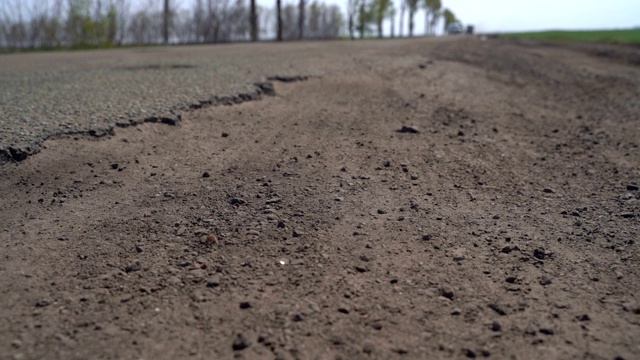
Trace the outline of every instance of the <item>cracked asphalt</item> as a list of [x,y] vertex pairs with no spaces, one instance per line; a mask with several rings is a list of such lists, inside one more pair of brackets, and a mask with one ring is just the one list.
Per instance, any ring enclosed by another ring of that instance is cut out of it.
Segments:
[[[156,47],[92,51],[13,54],[0,56],[0,159],[20,161],[40,151],[44,140],[61,135],[80,134],[99,136],[110,133],[114,126],[166,116],[174,117],[195,104],[217,97],[253,93],[257,90],[254,84],[275,76],[315,76],[345,74],[365,70],[381,60],[380,47],[384,44],[385,61],[389,61],[388,48],[410,48],[417,45],[405,40],[392,43],[360,42],[314,42],[277,44],[271,43],[200,46]],[[411,56],[395,58],[395,62],[405,63],[415,61]]]

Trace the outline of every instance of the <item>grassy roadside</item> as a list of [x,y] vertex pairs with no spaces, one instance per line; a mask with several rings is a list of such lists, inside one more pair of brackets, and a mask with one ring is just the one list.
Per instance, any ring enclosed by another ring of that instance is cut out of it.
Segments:
[[499,37],[510,38],[522,38],[559,41],[586,42],[617,43],[623,44],[640,43],[640,28],[620,30],[600,30],[578,31],[548,31],[536,32],[508,33],[500,34]]

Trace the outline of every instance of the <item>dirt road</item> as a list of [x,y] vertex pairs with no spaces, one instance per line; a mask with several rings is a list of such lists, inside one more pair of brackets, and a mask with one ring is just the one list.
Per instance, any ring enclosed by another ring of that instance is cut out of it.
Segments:
[[46,141],[43,151],[20,163],[0,165],[0,245],[0,355],[10,359],[446,359],[453,358],[538,359],[636,359],[640,357],[640,149],[640,69],[633,61],[640,50],[628,47],[579,46],[566,47],[468,39],[457,41],[370,42],[371,57],[352,72],[337,72],[294,83],[274,83],[276,95],[231,106],[211,106],[185,113],[178,127],[151,123],[120,129],[107,138],[69,137]]

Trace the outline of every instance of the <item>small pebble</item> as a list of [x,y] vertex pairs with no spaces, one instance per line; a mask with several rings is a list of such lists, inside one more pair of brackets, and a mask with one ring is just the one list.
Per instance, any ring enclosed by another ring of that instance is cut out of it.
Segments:
[[540,333],[547,335],[554,335],[554,330],[550,328],[544,328],[544,327],[539,329]]
[[214,245],[218,244],[218,240],[216,236],[212,234],[209,234],[206,239],[210,244]]
[[493,310],[500,315],[504,316],[505,314],[506,316],[506,312],[502,306],[495,303],[492,303],[488,305],[489,308]]
[[501,324],[495,321],[491,324],[490,328],[492,331],[497,332],[501,331]]
[[248,309],[252,307],[250,303],[246,301],[242,302],[240,302],[239,307],[241,309]]
[[243,334],[239,333],[238,333],[232,345],[233,350],[236,351],[240,351],[245,349],[250,346],[250,344]]
[[542,277],[539,282],[541,284],[539,285],[545,286],[550,285],[552,283],[551,279],[550,279],[546,277]]
[[214,288],[219,286],[221,282],[221,279],[219,275],[212,275],[207,281],[207,287]]
[[416,134],[420,132],[418,128],[415,126],[402,126],[402,128],[398,130],[397,131],[397,132],[402,133],[409,133]]
[[466,357],[471,358],[476,358],[477,356],[475,350],[471,349],[465,349],[464,352],[466,356]]
[[454,291],[452,287],[448,285],[442,285],[440,288],[440,292],[442,296],[449,299],[453,299],[455,295]]

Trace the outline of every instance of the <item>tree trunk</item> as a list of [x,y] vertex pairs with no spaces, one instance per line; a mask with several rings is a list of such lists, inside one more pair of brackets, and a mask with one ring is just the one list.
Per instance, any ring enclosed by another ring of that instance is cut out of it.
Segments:
[[281,41],[283,40],[283,36],[282,34],[283,30],[282,23],[282,13],[281,0],[277,0],[276,2],[277,12],[277,41]]
[[353,40],[355,39],[354,30],[354,26],[353,15],[351,14],[350,13],[348,21],[349,33],[351,40]]
[[250,7],[250,29],[251,41],[256,42],[258,39],[258,26],[257,21],[256,4],[256,0],[251,0]]
[[391,22],[390,37],[393,38],[395,37],[395,16],[392,16],[391,18]]
[[358,27],[359,29],[360,39],[362,39],[364,38],[365,26],[364,21],[365,15],[364,10],[365,12],[364,3],[362,3],[359,10],[359,22]]
[[414,11],[415,10],[411,9],[409,11],[409,37],[413,37],[414,23]]
[[214,41],[213,40],[210,34],[211,33],[213,14],[213,5],[212,0],[208,0],[208,14],[206,18],[206,22],[203,26],[203,35],[202,35],[205,43],[209,43]]
[[405,4],[404,0],[400,0],[402,1],[400,11],[399,33],[399,37],[401,37],[403,36],[404,26],[405,8]]
[[300,0],[299,7],[299,38],[301,41],[304,37],[304,33],[305,15],[305,4],[304,0]]
[[383,25],[382,27],[383,21],[379,21],[377,24],[378,36],[378,38],[382,38],[383,36]]
[[429,23],[430,15],[430,11],[427,7],[427,9],[425,9],[425,35],[429,35],[430,34]]
[[170,17],[169,0],[165,0],[164,3],[164,15],[163,34],[164,44],[168,44],[169,42],[169,27]]

